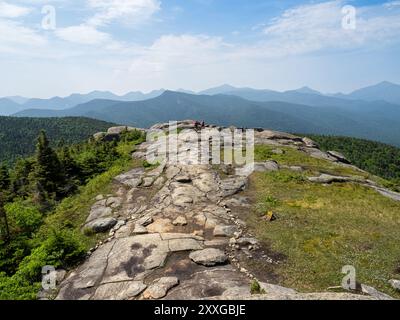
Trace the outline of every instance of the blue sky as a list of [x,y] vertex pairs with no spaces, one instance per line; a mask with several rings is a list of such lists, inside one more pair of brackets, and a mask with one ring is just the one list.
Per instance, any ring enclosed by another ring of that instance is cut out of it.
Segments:
[[94,90],[109,90],[119,94],[137,90],[148,91],[159,88],[200,90],[225,83],[240,86],[286,90],[307,85],[323,92],[346,92],[385,80],[400,83],[400,1],[354,0],[310,1],[273,0],[128,0],[0,0],[0,96],[20,95],[34,97],[64,96],[74,92],[88,92]]

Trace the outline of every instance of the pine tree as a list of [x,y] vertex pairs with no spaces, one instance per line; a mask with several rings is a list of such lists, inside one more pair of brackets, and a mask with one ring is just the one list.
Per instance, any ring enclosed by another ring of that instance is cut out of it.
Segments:
[[18,197],[24,197],[28,195],[29,191],[29,174],[33,171],[34,161],[31,157],[26,159],[19,159],[16,163],[13,170],[11,172],[11,192],[14,196]]
[[3,194],[1,191],[0,193],[0,237],[3,238],[7,243],[10,239],[10,234],[8,220],[6,212],[4,209],[4,203]]
[[0,190],[8,190],[8,189],[10,185],[10,178],[8,169],[6,165],[2,163],[1,165],[0,163]]
[[56,196],[60,188],[64,182],[64,177],[62,167],[57,155],[51,147],[43,129],[40,133],[36,147],[35,160],[33,171],[30,176],[31,183],[35,193],[41,193],[36,197],[39,199],[45,198],[48,196]]
[[68,147],[64,146],[59,152],[58,156],[65,178],[65,182],[64,186],[62,190],[63,195],[67,195],[74,191],[79,183],[80,173],[80,169],[78,165],[71,155],[71,153]]

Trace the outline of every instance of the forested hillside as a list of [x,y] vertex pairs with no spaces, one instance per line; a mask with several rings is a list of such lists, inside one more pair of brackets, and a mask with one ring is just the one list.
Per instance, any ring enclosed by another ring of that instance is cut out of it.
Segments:
[[52,148],[44,131],[41,131],[37,140],[34,155],[17,161],[13,167],[0,166],[0,299],[35,299],[37,291],[40,287],[41,269],[43,265],[52,265],[56,267],[66,267],[71,266],[84,257],[92,241],[91,235],[84,235],[80,232],[81,220],[87,212],[87,205],[95,193],[105,190],[110,180],[117,174],[132,165],[131,154],[135,144],[145,140],[141,131],[134,131],[121,133],[119,141],[101,142],[93,140],[60,148]]
[[62,144],[68,145],[85,140],[96,132],[103,131],[114,125],[103,121],[80,117],[52,118],[27,118],[5,117],[0,117],[0,162],[4,161],[9,163],[13,163],[18,158],[33,154],[35,147],[35,141],[40,131],[44,129],[53,147]]
[[344,154],[353,164],[362,169],[374,174],[393,181],[398,184],[400,184],[400,149],[393,146],[377,142],[366,140],[347,137],[312,135],[307,135],[312,139],[318,143],[321,149],[325,151],[332,150],[338,151]]

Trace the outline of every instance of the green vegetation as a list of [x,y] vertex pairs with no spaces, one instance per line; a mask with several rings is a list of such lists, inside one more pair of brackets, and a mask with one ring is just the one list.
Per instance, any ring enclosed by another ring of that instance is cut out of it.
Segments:
[[[400,253],[400,235],[398,228],[400,221],[400,203],[391,200],[364,186],[348,183],[336,183],[326,186],[309,182],[306,178],[311,174],[318,172],[342,173],[343,168],[325,161],[312,158],[296,150],[285,150],[285,154],[277,155],[268,152],[269,146],[257,146],[256,157],[260,160],[275,158],[282,164],[301,165],[307,169],[301,173],[284,170],[274,172],[256,173],[251,176],[249,195],[255,197],[255,204],[253,212],[248,218],[249,225],[258,238],[272,251],[283,254],[286,258],[276,267],[275,271],[284,285],[308,292],[322,291],[332,286],[339,286],[343,277],[341,270],[344,265],[352,265],[356,267],[358,281],[375,287],[393,296],[398,296],[386,281],[393,278],[398,278]],[[268,211],[273,211],[276,218],[273,222],[263,218]]]
[[273,153],[273,147],[265,145],[255,145],[255,161],[276,160],[280,165],[295,166],[300,166],[310,174],[314,174],[319,172],[336,175],[350,175],[361,176],[369,178],[373,177],[369,174],[352,168],[340,166],[327,160],[314,158],[305,153],[289,147],[278,148],[285,152],[282,154],[277,154]]
[[389,145],[383,143],[366,140],[347,137],[312,135],[307,135],[319,144],[321,149],[326,151],[331,150],[338,151],[345,155],[348,160],[358,167],[371,173],[392,181],[397,184],[400,184],[400,148]]
[[89,247],[96,242],[97,236],[90,234],[83,234],[80,229],[85,220],[96,195],[107,191],[113,178],[118,174],[134,166],[141,166],[141,162],[132,161],[130,154],[135,145],[144,141],[143,133],[136,131],[122,133],[120,141],[104,142],[91,141],[57,149],[52,149],[45,133],[43,130],[39,135],[34,156],[17,161],[12,169],[0,166],[0,299],[35,299],[41,280],[41,268],[46,265],[51,265],[57,268],[69,268],[79,262],[85,255]]
[[10,164],[14,163],[17,159],[32,155],[35,150],[35,140],[41,130],[45,130],[47,136],[51,142],[51,147],[57,147],[61,145],[69,145],[87,140],[93,134],[100,131],[104,131],[113,126],[113,124],[102,121],[80,117],[52,118],[29,118],[7,117],[0,117],[0,162],[7,162]]
[[258,281],[257,280],[253,280],[250,286],[250,292],[252,295],[257,294],[265,294],[265,290],[261,288],[261,287]]

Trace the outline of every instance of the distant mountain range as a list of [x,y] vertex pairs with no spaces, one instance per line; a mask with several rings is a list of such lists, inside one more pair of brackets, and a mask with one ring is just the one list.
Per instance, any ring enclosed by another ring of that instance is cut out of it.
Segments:
[[292,132],[343,135],[380,141],[400,146],[400,86],[389,82],[383,82],[376,85],[361,89],[348,94],[323,94],[308,87],[282,92],[249,88],[238,88],[228,85],[213,88],[197,93],[182,89],[171,91],[159,90],[144,94],[140,92],[132,92],[122,96],[118,96],[110,92],[95,91],[85,95],[75,94],[65,98],[56,97],[49,99],[28,99],[20,97],[11,97],[0,99],[0,109],[3,113],[21,117],[56,117],[83,116],[116,123],[144,127],[148,127],[154,123],[172,120],[180,120],[189,118],[202,120],[221,125],[233,125],[245,127],[263,127]]
[[[220,125],[233,125],[241,127],[261,127],[294,132],[350,136],[380,141],[400,146],[400,106],[381,101],[370,102],[330,97],[323,97],[324,104],[318,105],[305,104],[276,101],[251,101],[238,96],[229,94],[203,95],[196,95],[170,91],[166,91],[156,98],[140,101],[123,102],[112,100],[94,100],[66,110],[28,110],[20,112],[16,116],[33,117],[52,117],[83,116],[116,123],[141,127],[148,127],[155,123],[173,120],[196,119]],[[312,102],[308,94],[298,93],[299,97],[304,96]],[[331,102],[340,101],[336,106]]]
[[200,92],[200,94],[212,95],[223,94],[239,96],[246,99],[254,101],[276,101],[305,104],[316,106],[346,106],[347,104],[345,100],[359,100],[360,104],[365,101],[369,102],[378,101],[385,101],[392,104],[396,104],[400,105],[400,85],[395,84],[385,81],[373,86],[371,86],[357,90],[349,94],[344,94],[340,93],[336,94],[323,94],[308,87],[303,87],[299,89],[281,92],[270,90],[247,88],[238,88],[228,85],[224,85]]
[[0,115],[11,115],[22,110],[33,109],[56,110],[61,110],[71,108],[83,103],[98,99],[106,99],[118,101],[139,101],[153,98],[162,94],[165,90],[162,89],[156,90],[146,94],[138,91],[136,92],[130,92],[121,96],[115,95],[114,93],[106,91],[94,91],[87,94],[73,94],[67,97],[55,97],[48,99],[31,98],[33,99],[18,96],[8,97],[0,99]]
[[[308,87],[303,87],[299,89],[280,92],[271,90],[247,88],[237,88],[226,84],[218,87],[208,89],[197,93],[189,90],[182,89],[178,89],[177,92],[190,94],[209,95],[214,95],[221,94],[238,96],[248,100],[265,102],[268,101],[276,101],[309,105],[314,106],[345,106],[348,104],[344,100],[359,100],[361,105],[363,101],[385,101],[392,104],[400,104],[400,85],[385,81],[373,86],[360,89],[348,94],[336,93],[338,94],[323,94],[315,90]],[[75,107],[76,106],[96,99],[120,101],[141,101],[157,97],[165,91],[164,88],[147,93],[143,93],[139,91],[131,92],[120,96],[108,91],[94,91],[87,94],[73,94],[67,97],[55,97],[48,99],[29,98],[18,96],[0,98],[0,115],[11,115],[20,111],[30,109],[61,110]]]

